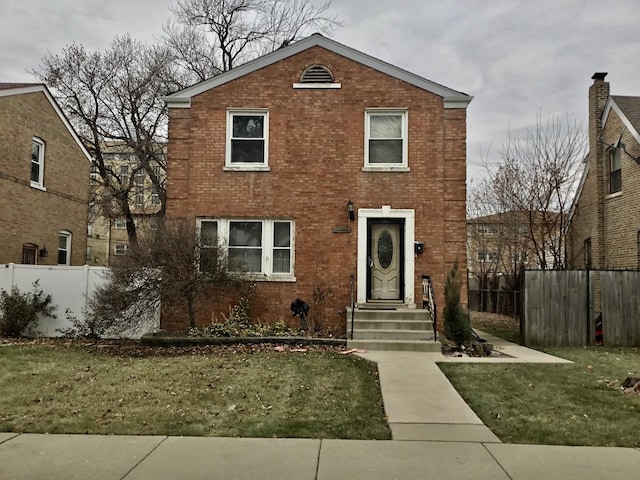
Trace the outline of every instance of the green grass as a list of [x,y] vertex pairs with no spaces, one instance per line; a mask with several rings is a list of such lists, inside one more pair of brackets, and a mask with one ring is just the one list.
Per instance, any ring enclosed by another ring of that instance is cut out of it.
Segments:
[[0,346],[0,431],[11,432],[270,437],[344,438],[361,439],[390,439],[390,432],[385,420],[375,366],[359,358],[323,352],[291,353],[268,351],[237,353],[220,350],[215,353],[141,357],[111,355],[54,342],[49,344]]
[[547,348],[546,352],[575,362],[575,364],[554,365],[544,364],[441,364],[440,367],[458,391],[482,420],[503,442],[516,443],[640,447],[640,396],[623,394],[620,385],[628,375],[640,376],[640,348]]

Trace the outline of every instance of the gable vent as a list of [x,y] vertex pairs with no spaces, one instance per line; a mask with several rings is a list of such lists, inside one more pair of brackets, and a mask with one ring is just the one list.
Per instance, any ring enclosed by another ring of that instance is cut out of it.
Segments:
[[333,76],[330,70],[325,66],[316,64],[311,66],[307,67],[302,74],[300,79],[300,83],[333,83],[334,81]]

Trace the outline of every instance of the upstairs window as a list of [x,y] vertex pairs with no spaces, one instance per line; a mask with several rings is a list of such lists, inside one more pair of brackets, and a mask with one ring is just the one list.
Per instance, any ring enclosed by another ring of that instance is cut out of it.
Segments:
[[609,151],[609,194],[613,193],[620,192],[622,188],[621,167],[621,148],[615,148]]
[[70,232],[65,230],[59,232],[58,258],[57,265],[70,265],[71,249],[71,242],[72,236]]
[[264,110],[245,110],[243,111],[228,111],[226,161],[227,169],[248,170],[268,170],[268,112]]
[[372,110],[366,112],[365,129],[365,167],[388,169],[407,167],[407,112],[396,110]]
[[41,139],[34,137],[32,141],[31,166],[31,186],[37,188],[43,189],[44,185],[43,181],[44,177],[45,145]]

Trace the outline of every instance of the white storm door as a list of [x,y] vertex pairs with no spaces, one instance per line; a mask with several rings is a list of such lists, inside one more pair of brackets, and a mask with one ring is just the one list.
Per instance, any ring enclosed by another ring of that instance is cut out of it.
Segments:
[[371,300],[400,300],[400,290],[401,275],[400,268],[401,264],[400,257],[400,225],[396,223],[374,223],[371,227],[371,246],[369,262],[371,283]]

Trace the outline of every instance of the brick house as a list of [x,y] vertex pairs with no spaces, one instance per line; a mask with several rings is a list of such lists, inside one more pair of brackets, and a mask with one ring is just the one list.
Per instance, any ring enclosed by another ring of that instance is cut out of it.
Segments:
[[568,263],[575,268],[583,268],[588,265],[593,269],[636,269],[640,267],[640,97],[610,95],[610,84],[605,81],[606,73],[597,73],[592,76],[594,81],[589,90],[589,153],[585,161],[583,173],[570,215],[568,234]]
[[2,197],[0,204],[0,263],[18,263],[52,265],[84,265],[86,253],[87,210],[89,194],[88,178],[91,158],[76,133],[45,85],[41,84],[14,84],[0,83],[0,190]]
[[[422,274],[432,277],[438,303],[442,306],[445,276],[457,258],[463,273],[466,267],[465,225],[466,177],[466,108],[472,97],[420,77],[316,34],[167,97],[169,124],[167,190],[167,216],[192,218],[203,232],[214,232],[227,249],[233,268],[247,273],[257,281],[257,317],[263,320],[291,319],[290,303],[298,297],[324,311],[324,326],[344,332],[346,307],[351,303],[351,277],[356,306],[408,310],[422,307]],[[183,328],[182,319],[163,319],[163,328]],[[218,305],[204,310],[200,322],[208,325]],[[314,302],[314,291],[324,295],[321,306]]]

